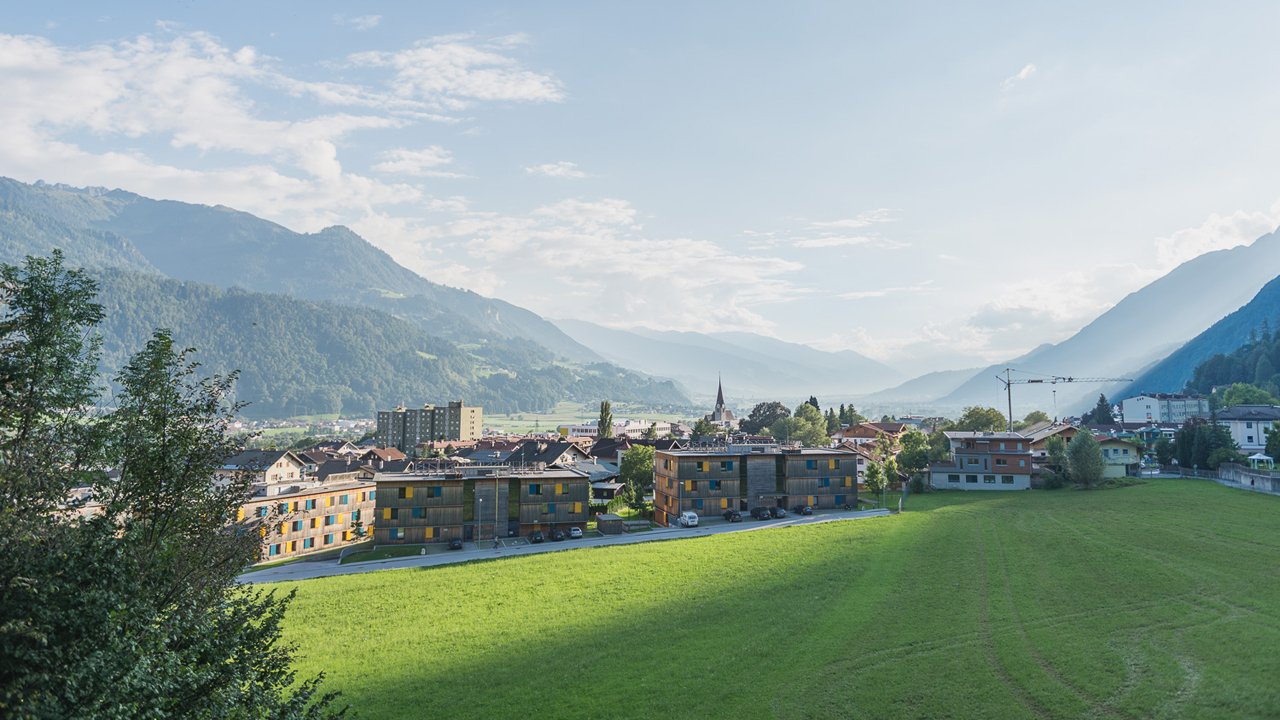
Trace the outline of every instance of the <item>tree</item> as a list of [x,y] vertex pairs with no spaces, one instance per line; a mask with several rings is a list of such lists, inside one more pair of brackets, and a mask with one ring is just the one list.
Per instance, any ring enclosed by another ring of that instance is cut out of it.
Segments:
[[619,471],[619,481],[624,484],[623,493],[628,505],[635,509],[643,509],[645,495],[652,486],[654,475],[654,460],[655,452],[653,447],[642,445],[634,445],[623,453]]
[[1274,459],[1280,456],[1280,427],[1274,427],[1266,430],[1266,441],[1264,453]]
[[1108,401],[1104,394],[1100,394],[1096,404],[1094,408],[1083,415],[1081,421],[1085,425],[1112,425],[1116,422],[1111,405]]
[[929,463],[935,459],[931,457],[931,448],[928,436],[918,430],[913,429],[903,434],[900,440],[901,448],[897,455],[897,460],[900,470],[911,478],[912,491],[921,491],[925,488],[924,478]]
[[699,418],[695,423],[692,429],[692,435],[696,437],[713,437],[722,433],[721,428],[705,418]]
[[[245,484],[215,482],[213,471],[234,447],[226,431],[235,406],[227,405],[230,378],[197,379],[184,353],[175,353],[168,335],[160,332],[119,374],[116,408],[105,416],[90,413],[95,397],[86,364],[96,360],[96,343],[85,339],[101,313],[93,302],[92,284],[76,272],[63,270],[57,253],[50,261],[28,260],[24,270],[0,265],[0,290],[6,311],[0,328],[4,437],[0,468],[6,498],[0,504],[0,709],[20,717],[125,717],[292,718],[329,716],[332,696],[317,697],[318,678],[295,683],[290,648],[281,644],[281,623],[289,599],[236,584],[236,574],[261,551],[256,533],[236,533],[227,524],[248,494]],[[68,485],[87,481],[103,511],[85,518],[58,509],[69,500]],[[53,437],[71,443],[32,454],[22,443]],[[40,388],[11,384],[25,375],[40,374]],[[22,371],[9,362],[14,357],[30,357],[38,363]],[[114,480],[96,469],[108,466],[120,471]],[[56,326],[56,332],[31,327],[34,320]]]
[[1025,429],[1040,423],[1050,422],[1052,420],[1047,413],[1039,410],[1035,410],[1027,414],[1022,421],[1015,423],[1015,430],[1020,432]]
[[658,439],[658,435],[655,421],[642,433],[642,438],[646,440],[654,440]]
[[1007,429],[1007,419],[999,410],[989,407],[970,406],[965,408],[963,414],[953,424],[952,429],[958,431],[981,432],[999,432]]
[[1234,383],[1224,389],[1215,390],[1214,395],[1219,396],[1221,406],[1228,407],[1245,404],[1273,405],[1280,404],[1279,400],[1263,389],[1247,383]]
[[828,408],[825,415],[826,427],[826,431],[829,436],[833,434],[840,429],[840,423],[839,418],[834,408]]
[[600,408],[597,426],[597,437],[603,439],[613,438],[613,419],[610,401],[605,400],[600,403]]
[[1071,480],[1087,489],[1099,484],[1103,478],[1105,467],[1100,445],[1091,432],[1084,430],[1076,433],[1066,450],[1067,466]]
[[1154,444],[1154,449],[1159,465],[1163,467],[1171,465],[1175,455],[1174,443],[1166,437],[1162,437]]
[[798,443],[810,447],[825,447],[829,445],[829,438],[826,432],[826,421],[820,411],[809,403],[805,402],[797,407],[792,417],[780,419],[768,428],[768,433],[782,442]]
[[1218,447],[1209,452],[1206,459],[1206,466],[1212,470],[1217,470],[1224,463],[1231,463],[1244,464],[1247,460],[1239,451],[1232,447]]
[[1057,489],[1063,487],[1069,480],[1069,466],[1067,454],[1067,442],[1059,435],[1053,435],[1045,442],[1047,456],[1045,466],[1048,471],[1045,477],[1045,485],[1047,489]]
[[811,395],[805,402],[810,405],[815,409],[821,412],[821,408],[819,402],[815,396]]
[[749,434],[759,434],[782,418],[790,417],[791,411],[780,402],[760,402],[754,406],[747,417],[740,422],[739,429],[743,432]]
[[878,495],[884,490],[886,482],[885,477],[885,472],[882,464],[876,461],[869,461],[864,474],[864,484],[870,494]]

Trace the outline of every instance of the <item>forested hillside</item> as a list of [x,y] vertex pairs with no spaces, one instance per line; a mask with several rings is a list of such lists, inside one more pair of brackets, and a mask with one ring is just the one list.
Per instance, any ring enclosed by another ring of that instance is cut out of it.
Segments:
[[1207,394],[1214,386],[1243,382],[1262,386],[1267,382],[1273,382],[1280,360],[1273,347],[1269,350],[1271,330],[1280,318],[1280,276],[1265,285],[1250,302],[1216,323],[1163,360],[1145,371],[1118,396],[1125,397],[1146,392],[1179,392],[1186,389]]
[[252,403],[245,414],[251,417],[277,417],[339,412],[348,416],[371,416],[374,411],[403,402],[409,404],[462,399],[493,412],[545,409],[562,400],[589,401],[605,398],[626,402],[683,404],[686,400],[670,381],[659,381],[603,363],[578,366],[539,360],[540,350],[521,340],[491,340],[464,347],[428,334],[416,325],[379,311],[179,281],[140,273],[108,270],[94,272],[101,284],[99,299],[105,308],[103,362],[105,372],[112,377],[129,355],[143,345],[155,327],[170,327],[177,342],[196,347],[204,368],[212,373],[240,369],[237,397]]

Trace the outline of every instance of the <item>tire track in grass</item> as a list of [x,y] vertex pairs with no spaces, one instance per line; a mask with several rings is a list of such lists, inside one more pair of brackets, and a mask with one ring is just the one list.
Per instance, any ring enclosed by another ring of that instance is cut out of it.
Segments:
[[1072,694],[1082,703],[1090,708],[1094,716],[1101,715],[1108,717],[1136,717],[1127,713],[1122,713],[1116,708],[1112,707],[1105,701],[1087,692],[1059,672],[1055,666],[1043,655],[1029,634],[1014,596],[1008,566],[1008,554],[1003,543],[997,543],[999,551],[999,565],[1005,598],[1009,606],[1012,620],[1012,628],[1016,631],[1027,651],[1043,673]]
[[996,650],[990,618],[990,587],[987,563],[985,528],[985,520],[979,519],[975,524],[975,532],[977,539],[978,560],[981,595],[979,622],[979,630],[982,647],[992,668],[1005,686],[1023,706],[1028,712],[1038,718],[1057,717],[1013,677],[1000,659]]

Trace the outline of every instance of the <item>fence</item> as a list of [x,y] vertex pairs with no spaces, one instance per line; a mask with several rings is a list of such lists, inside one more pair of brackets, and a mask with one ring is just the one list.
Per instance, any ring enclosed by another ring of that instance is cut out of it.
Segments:
[[1225,463],[1217,471],[1207,470],[1188,470],[1181,468],[1172,469],[1172,473],[1185,477],[1195,477],[1213,480],[1224,486],[1250,491],[1276,495],[1280,495],[1280,474],[1270,471],[1252,469],[1242,465]]

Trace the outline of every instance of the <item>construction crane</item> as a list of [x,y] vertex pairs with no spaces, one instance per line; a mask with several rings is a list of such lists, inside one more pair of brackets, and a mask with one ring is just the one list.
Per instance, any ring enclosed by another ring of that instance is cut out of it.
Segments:
[[1131,378],[1080,377],[1060,376],[1046,376],[1039,378],[1011,379],[1011,372],[1025,372],[1006,368],[1003,377],[996,375],[997,379],[1005,385],[1008,408],[1008,431],[1013,433],[1012,385],[1017,384],[1047,384],[1070,383],[1125,382],[1131,382]]

